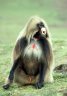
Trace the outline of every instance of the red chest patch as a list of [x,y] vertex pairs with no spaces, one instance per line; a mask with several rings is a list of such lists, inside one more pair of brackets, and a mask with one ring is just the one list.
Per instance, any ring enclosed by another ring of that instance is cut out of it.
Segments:
[[36,46],[36,44],[32,44],[32,45],[33,50]]

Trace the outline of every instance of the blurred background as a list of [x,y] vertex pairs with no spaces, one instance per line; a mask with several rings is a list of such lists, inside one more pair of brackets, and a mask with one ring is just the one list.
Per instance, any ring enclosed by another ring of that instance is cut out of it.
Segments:
[[[17,90],[12,89],[12,91],[10,91],[6,92],[2,90],[2,87],[1,87],[5,79],[9,73],[10,70],[12,65],[11,60],[11,55],[13,47],[14,47],[15,41],[20,32],[23,28],[28,20],[31,16],[36,15],[41,17],[47,22],[51,35],[53,44],[53,48],[55,61],[55,66],[62,64],[67,64],[67,0],[0,0],[0,86],[1,84],[0,92],[0,96],[62,96],[63,95],[54,95],[54,93],[58,94],[57,93],[58,90],[64,87],[65,89],[67,86],[67,77],[64,77],[64,75],[59,75],[55,77],[55,81],[54,85],[50,85],[50,88],[48,84],[46,89],[45,86],[42,92],[41,90],[40,93],[37,91],[33,91],[33,89],[32,88],[28,89],[23,89],[24,94],[26,93],[27,95],[22,95],[22,88],[18,88],[18,90],[16,89]],[[13,88],[16,88],[16,86],[13,86]],[[14,95],[9,95],[9,94],[13,94]],[[45,92],[44,94],[44,90],[45,88]],[[30,91],[31,90],[32,93],[30,93]],[[35,95],[31,94],[34,93]],[[57,78],[58,77],[60,78]],[[48,92],[48,95],[47,94]],[[40,95],[37,95],[38,94]],[[51,94],[53,95],[50,95]]]
[[[0,43],[13,43],[13,42],[16,38],[16,37],[19,33],[19,31],[21,31],[29,18],[34,15],[36,15],[42,17],[47,23],[51,32],[52,32],[52,33],[54,40],[57,35],[57,39],[59,37],[58,35],[60,34],[61,35],[60,38],[61,39],[65,39],[63,38],[65,36],[63,35],[63,37],[61,37],[62,36],[61,34],[63,33],[58,32],[61,31],[65,33],[67,25],[67,0],[60,0],[62,1],[58,0],[0,0]],[[57,33],[55,37],[54,33],[55,34],[55,32]],[[8,38],[10,39],[7,39]]]
[[[67,0],[60,0],[62,1],[58,0],[0,0],[0,46],[2,47],[2,45],[7,47],[8,52],[12,52],[9,50],[8,49],[9,47],[12,48],[14,44],[16,39],[20,32],[23,28],[28,20],[31,16],[36,15],[42,17],[47,23],[52,37],[53,43],[53,47],[55,52],[55,56],[57,52],[59,54],[55,57],[60,59],[61,56],[63,59],[63,55],[65,56],[64,59],[65,57],[64,61],[66,59],[67,53],[66,46],[67,42],[66,44],[67,38]],[[55,59],[57,60],[55,61],[61,61],[59,60]],[[1,48],[0,50],[2,50],[2,48]],[[60,52],[59,50],[60,48]],[[61,60],[63,60],[62,58]]]

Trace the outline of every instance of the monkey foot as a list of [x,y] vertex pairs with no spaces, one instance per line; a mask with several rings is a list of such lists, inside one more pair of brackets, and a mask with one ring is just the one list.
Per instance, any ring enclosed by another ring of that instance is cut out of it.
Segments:
[[7,90],[9,88],[9,84],[5,84],[7,85],[3,85],[3,88]]
[[42,89],[40,88],[44,87],[44,83],[39,83],[38,81],[35,85],[36,89]]

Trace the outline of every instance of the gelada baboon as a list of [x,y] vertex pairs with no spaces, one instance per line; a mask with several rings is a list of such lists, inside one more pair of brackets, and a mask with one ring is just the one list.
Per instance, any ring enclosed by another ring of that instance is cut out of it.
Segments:
[[25,85],[29,84],[33,85],[37,88],[39,89],[43,87],[45,82],[53,82],[53,75],[52,77],[53,69],[53,56],[52,45],[51,40],[48,29],[47,25],[43,19],[39,17],[35,16],[34,16],[32,17],[31,17],[29,21],[27,23],[23,30],[22,29],[21,33],[17,39],[16,42],[13,52],[13,65],[11,69],[7,80],[3,87],[4,89],[8,89],[12,82],[15,81],[21,84],[21,85]]

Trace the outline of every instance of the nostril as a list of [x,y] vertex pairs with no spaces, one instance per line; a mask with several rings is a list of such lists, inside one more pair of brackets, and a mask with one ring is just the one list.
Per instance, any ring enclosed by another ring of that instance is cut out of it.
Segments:
[[44,28],[41,28],[41,32],[44,36],[46,33],[46,28],[42,27]]
[[42,31],[42,34],[46,34],[46,31]]
[[45,31],[42,32],[45,33]]

